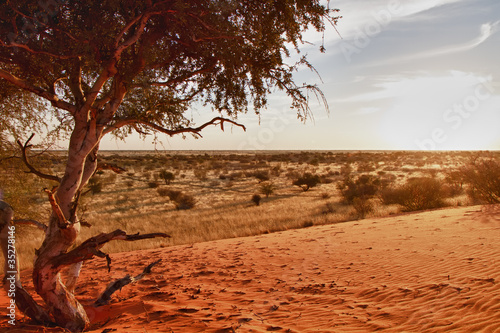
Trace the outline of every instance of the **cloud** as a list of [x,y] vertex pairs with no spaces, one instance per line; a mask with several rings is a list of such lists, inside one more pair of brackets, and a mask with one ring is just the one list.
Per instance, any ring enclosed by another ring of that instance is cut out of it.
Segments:
[[427,59],[432,58],[465,52],[473,49],[479,46],[500,30],[500,20],[493,23],[489,22],[481,25],[479,29],[479,35],[472,39],[459,44],[450,45],[409,55],[400,56],[381,61],[364,65],[367,67],[384,66],[410,62],[417,60]]
[[[464,0],[417,0],[410,1],[394,0],[379,0],[361,1],[341,0],[335,2],[335,7],[340,9],[339,14],[343,17],[339,21],[337,28],[344,40],[349,40],[355,38],[359,31],[364,31],[375,25],[380,25],[382,29],[387,26],[392,22],[398,20],[406,20],[418,14],[435,8],[454,3],[459,2]],[[332,34],[328,34],[334,36],[334,42],[338,42],[337,38]]]
[[416,54],[411,57],[407,57],[406,60],[411,60],[441,56],[456,53],[467,51],[475,48],[483,43],[495,33],[499,30],[500,20],[493,23],[486,23],[480,26],[480,34],[475,38],[467,42],[455,45],[452,45],[445,47]]
[[[406,17],[413,16],[432,9],[443,6],[464,1],[462,0],[420,0],[418,1],[408,1],[401,5],[399,12],[399,17]],[[400,1],[395,1],[398,2]]]

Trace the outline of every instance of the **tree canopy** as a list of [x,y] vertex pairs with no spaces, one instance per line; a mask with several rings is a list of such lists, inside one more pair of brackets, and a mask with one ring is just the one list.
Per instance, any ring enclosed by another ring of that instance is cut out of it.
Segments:
[[92,110],[98,123],[105,126],[104,134],[112,132],[123,137],[134,130],[144,133],[154,129],[169,134],[177,129],[189,127],[193,122],[185,112],[193,101],[211,105],[215,111],[234,118],[238,113],[247,111],[250,104],[257,113],[267,104],[266,96],[274,86],[285,91],[290,97],[299,117],[306,117],[309,111],[305,89],[315,88],[307,85],[299,86],[294,83],[292,75],[299,65],[310,66],[305,58],[293,65],[286,62],[292,48],[299,50],[303,32],[309,27],[323,32],[326,20],[335,23],[337,19],[331,11],[317,1],[198,1],[141,1],[133,0],[79,1],[59,0],[29,1],[5,1],[0,7],[0,78],[23,90],[28,91],[48,101],[54,107],[66,113],[59,115],[58,120],[67,120]]

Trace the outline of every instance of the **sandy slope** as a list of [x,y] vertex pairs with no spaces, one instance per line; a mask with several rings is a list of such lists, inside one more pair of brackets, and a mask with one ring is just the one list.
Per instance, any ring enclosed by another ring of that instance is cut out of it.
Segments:
[[[150,276],[116,294],[111,304],[88,312],[94,323],[93,333],[111,329],[121,332],[369,332],[383,329],[388,332],[500,332],[500,205],[457,208],[315,227],[253,237],[217,241],[184,246],[112,255],[112,271],[108,274],[102,258],[88,262],[76,292],[83,303],[97,296],[109,279],[140,273],[144,266],[158,258],[164,259]],[[33,332],[38,331],[19,317],[17,329],[11,329],[2,314],[0,330],[12,332]],[[4,310],[7,300],[2,292],[0,308]],[[47,329],[46,332],[62,332],[62,329]]]

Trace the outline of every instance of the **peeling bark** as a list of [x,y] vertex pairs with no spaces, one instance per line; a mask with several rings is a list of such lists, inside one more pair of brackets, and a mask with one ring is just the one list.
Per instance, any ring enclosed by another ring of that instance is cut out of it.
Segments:
[[[52,260],[65,253],[73,246],[80,231],[80,223],[76,220],[74,199],[78,197],[77,192],[82,183],[82,177],[85,159],[97,140],[92,144],[85,141],[87,130],[86,119],[84,123],[76,120],[75,127],[70,140],[70,147],[64,175],[56,192],[48,192],[53,212],[51,216],[45,238],[34,264],[33,273],[33,281],[35,289],[45,302],[56,323],[60,326],[74,332],[85,330],[89,324],[89,319],[83,307],[62,281],[60,272],[61,268],[51,264]],[[74,275],[70,280],[71,289],[76,281]],[[90,145],[89,149],[85,150],[85,144]]]

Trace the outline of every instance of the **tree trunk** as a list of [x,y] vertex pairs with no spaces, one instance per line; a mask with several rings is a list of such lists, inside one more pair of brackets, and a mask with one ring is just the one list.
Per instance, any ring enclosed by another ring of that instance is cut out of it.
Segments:
[[[34,264],[33,275],[33,280],[36,292],[42,297],[58,325],[72,331],[83,331],[89,326],[89,319],[83,307],[77,300],[61,279],[61,267],[52,265],[53,260],[62,254],[66,253],[74,245],[80,230],[80,224],[77,220],[75,211],[80,189],[85,185],[95,170],[97,163],[97,144],[100,138],[95,125],[85,120],[75,119],[75,127],[71,136],[68,152],[68,158],[64,175],[54,197],[53,211],[45,238]],[[79,269],[72,269],[73,274],[69,278],[71,290],[78,279]],[[93,131],[88,130],[93,125]],[[59,214],[56,213],[59,208]]]
[[[47,312],[33,300],[30,294],[26,292],[22,286],[21,281],[19,266],[15,243],[15,228],[13,222],[13,210],[11,206],[0,200],[0,245],[5,259],[4,270],[5,275],[3,279],[4,287],[8,296],[15,304],[20,311],[35,321],[42,324],[51,324],[52,320]],[[8,308],[9,312],[7,315],[10,319],[15,321],[15,312],[11,312],[12,308]]]

